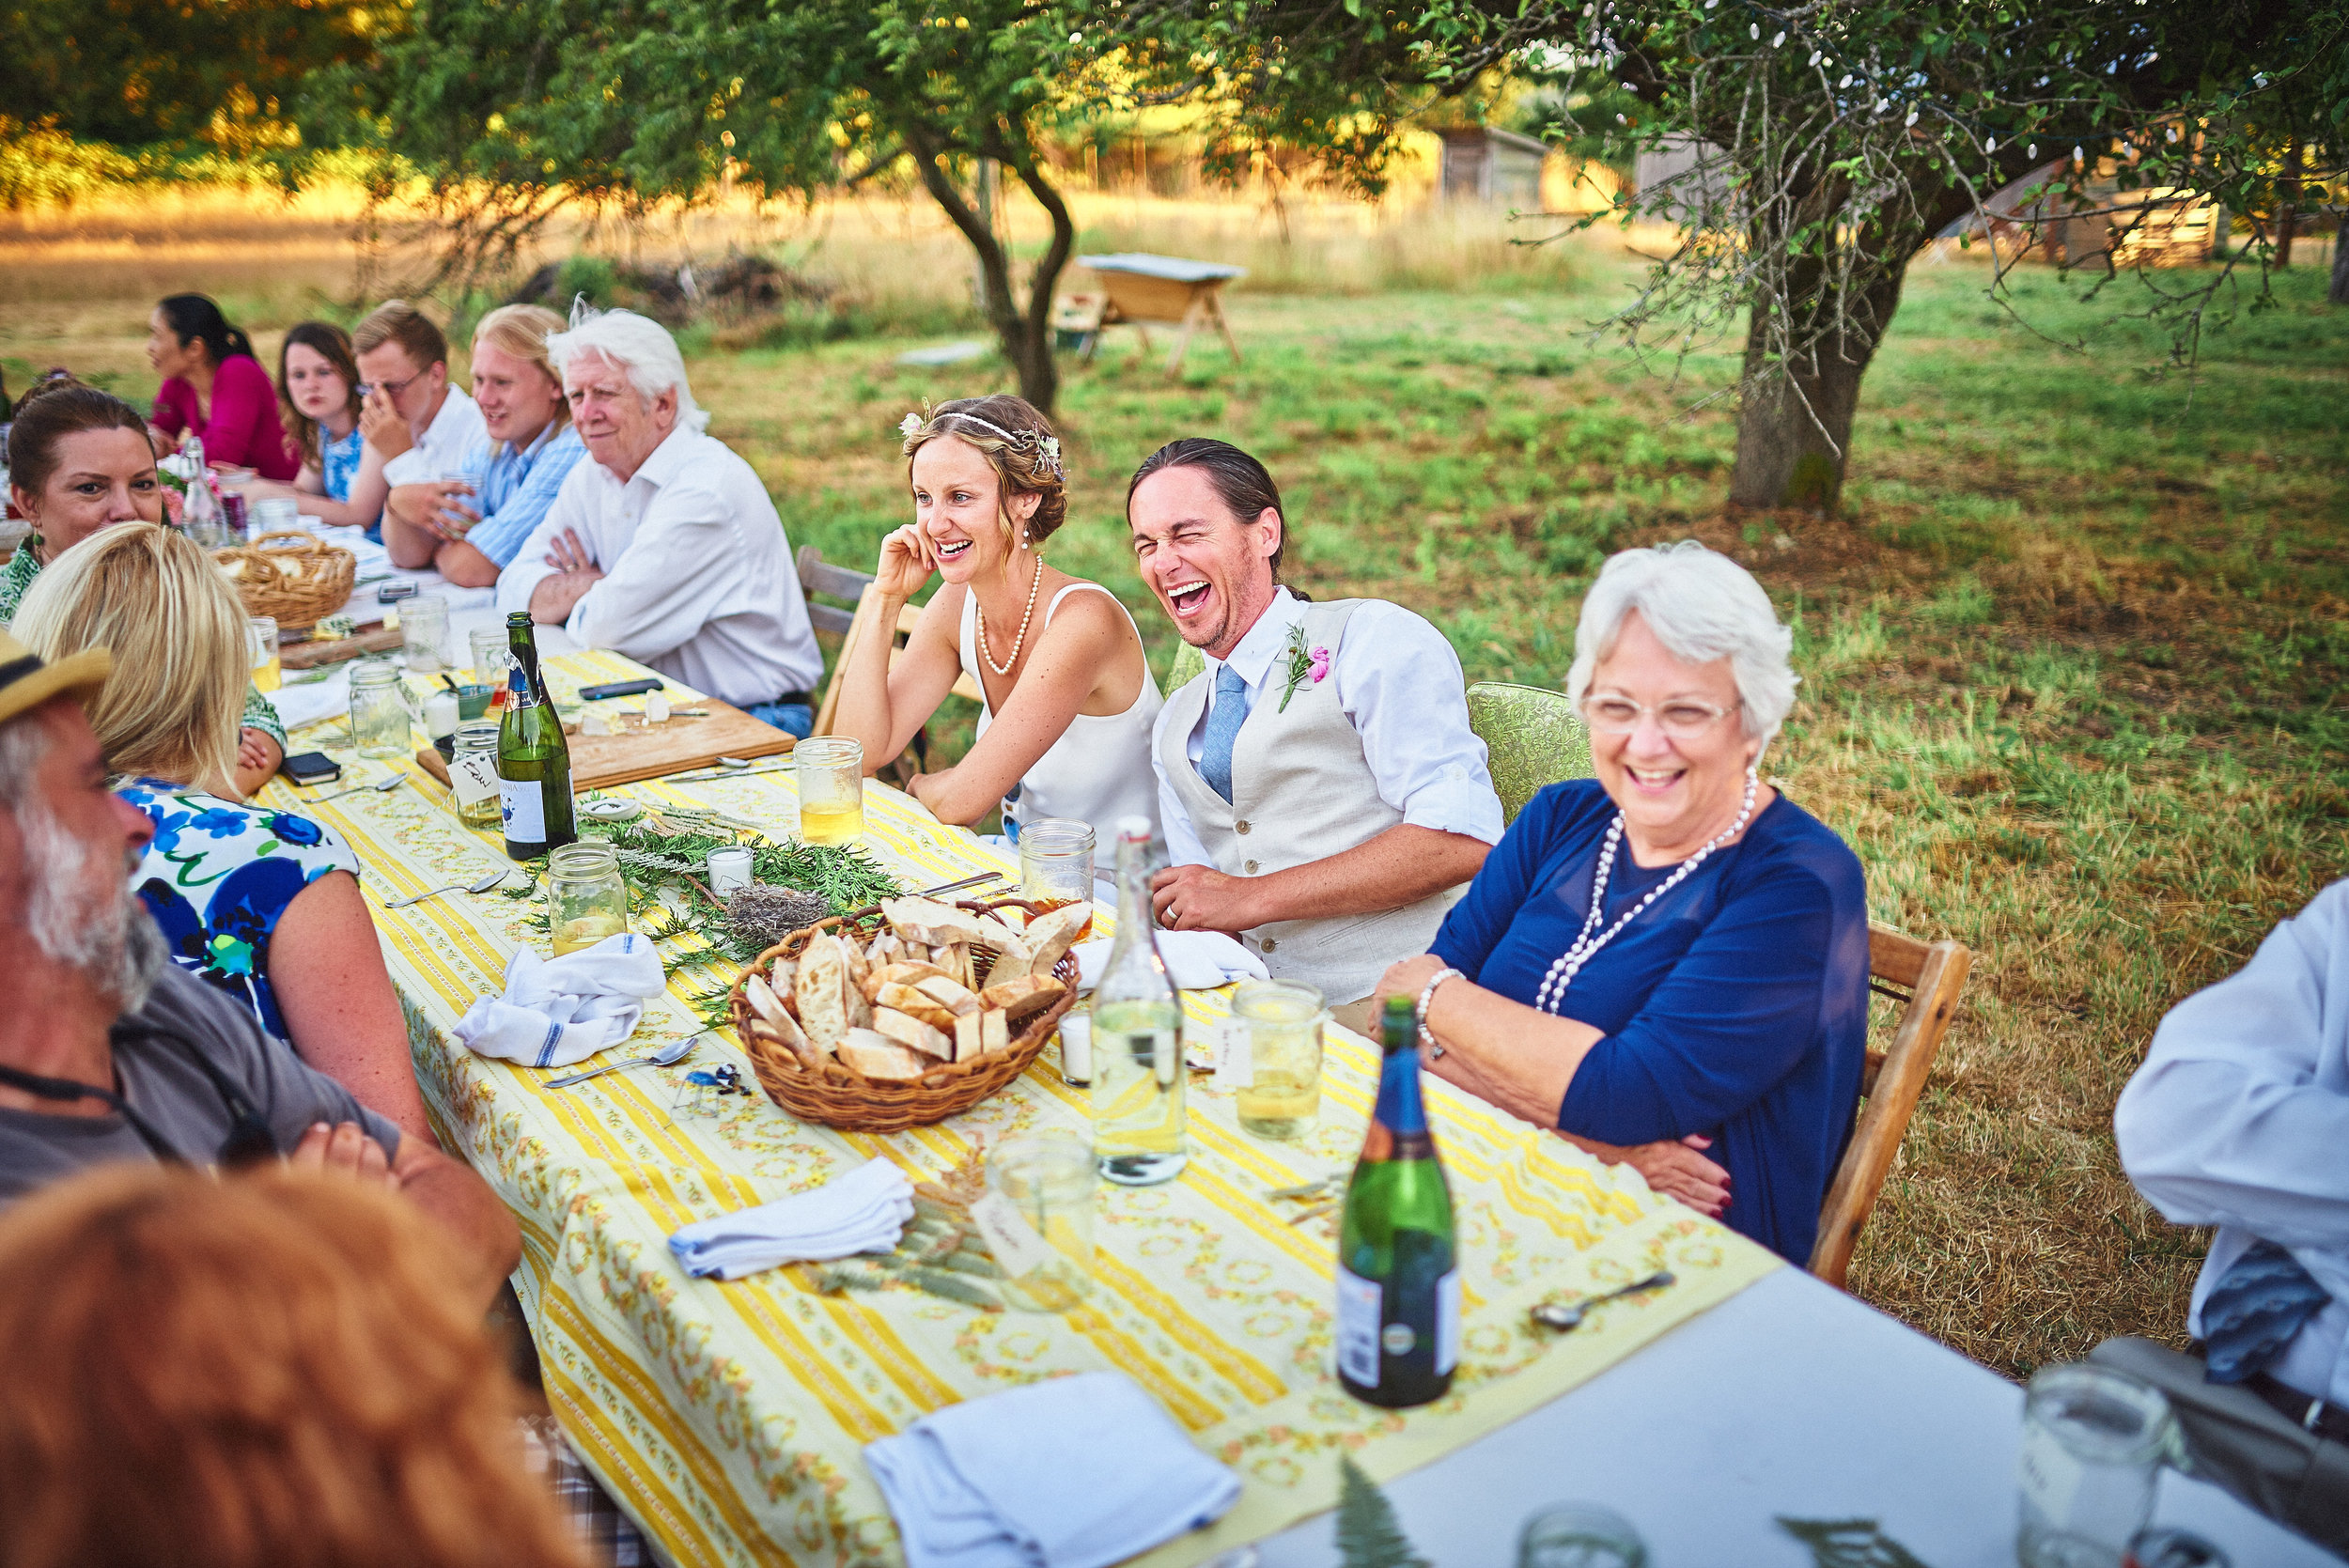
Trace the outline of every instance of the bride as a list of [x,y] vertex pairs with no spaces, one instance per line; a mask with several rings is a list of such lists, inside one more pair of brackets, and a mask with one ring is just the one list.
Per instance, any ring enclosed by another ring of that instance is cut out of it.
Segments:
[[869,771],[896,757],[948,694],[959,672],[971,675],[985,694],[975,742],[960,762],[911,780],[910,792],[943,821],[971,825],[1001,802],[1006,833],[1017,838],[1019,824],[1052,816],[1088,821],[1102,846],[1113,842],[1116,820],[1135,814],[1158,820],[1149,737],[1162,701],[1131,616],[1107,589],[1051,568],[1041,547],[1066,516],[1066,480],[1058,441],[1045,417],[1019,396],[1000,396],[949,401],[903,424],[915,520],[884,538],[877,569],[875,627],[894,628],[902,607],[937,574],[942,581],[893,666],[890,635],[861,637],[846,669],[833,733],[860,740]]

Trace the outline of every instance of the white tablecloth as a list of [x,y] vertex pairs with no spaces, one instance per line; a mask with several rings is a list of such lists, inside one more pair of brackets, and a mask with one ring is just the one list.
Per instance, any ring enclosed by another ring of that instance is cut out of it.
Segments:
[[[1778,1271],[1556,1402],[1385,1487],[1413,1545],[1439,1568],[1495,1568],[1515,1561],[1516,1537],[1527,1515],[1555,1502],[1594,1501],[1628,1518],[1645,1540],[1654,1568],[1808,1568],[1809,1550],[1775,1526],[1773,1518],[1871,1518],[1932,1568],[2013,1568],[2017,1497],[2015,1471],[2023,1404],[2021,1388],[1791,1267]],[[2197,1530],[2229,1551],[2236,1568],[2340,1568],[2337,1560],[2200,1481],[2166,1474],[2155,1518]],[[1261,1568],[1328,1568],[1338,1561],[1332,1515],[1323,1515],[1259,1544]]]

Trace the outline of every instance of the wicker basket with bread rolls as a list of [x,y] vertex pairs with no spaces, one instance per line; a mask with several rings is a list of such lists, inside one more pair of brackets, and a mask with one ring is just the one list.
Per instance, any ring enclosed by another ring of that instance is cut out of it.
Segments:
[[1043,911],[1019,898],[956,904],[909,896],[794,931],[760,954],[731,990],[730,1014],[762,1086],[778,1105],[804,1120],[857,1131],[886,1132],[934,1123],[970,1109],[1005,1086],[1033,1062],[1076,999],[1079,965],[1068,950],[1092,919],[1086,903]]

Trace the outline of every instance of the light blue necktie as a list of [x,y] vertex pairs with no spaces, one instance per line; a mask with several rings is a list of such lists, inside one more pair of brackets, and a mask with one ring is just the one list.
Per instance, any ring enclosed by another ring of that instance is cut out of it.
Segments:
[[2201,1323],[2210,1382],[2237,1383],[2265,1370],[2280,1358],[2301,1327],[2327,1303],[2328,1294],[2283,1247],[2259,1239],[2232,1264],[2203,1302]]
[[1232,799],[1232,759],[1236,738],[1249,712],[1247,687],[1243,677],[1227,662],[1218,670],[1212,708],[1208,718],[1199,769],[1202,778],[1228,803]]

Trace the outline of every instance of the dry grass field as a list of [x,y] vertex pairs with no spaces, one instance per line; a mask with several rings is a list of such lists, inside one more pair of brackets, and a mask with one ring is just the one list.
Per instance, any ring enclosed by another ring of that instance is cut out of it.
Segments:
[[[1586,334],[1636,279],[1638,261],[1596,240],[1528,250],[1501,223],[1324,207],[1268,209],[1099,198],[1083,201],[1084,249],[1152,249],[1240,260],[1253,271],[1230,302],[1246,364],[1200,346],[1175,382],[1121,334],[1087,367],[1070,362],[1063,406],[1077,493],[1054,558],[1127,593],[1162,669],[1174,644],[1127,565],[1120,511],[1125,475],[1158,442],[1182,433],[1221,433],[1266,457],[1292,502],[1297,575],[1318,594],[1379,594],[1419,607],[1445,628],[1471,675],[1562,685],[1580,594],[1607,551],[1693,535],[1749,561],[1797,626],[1803,700],[1767,766],[1784,788],[1851,839],[1868,865],[1875,913],[1919,935],[1957,937],[1980,954],[1967,1001],[1853,1272],[1858,1294],[2012,1375],[2127,1330],[2177,1339],[2201,1239],[2168,1229],[2126,1187],[2109,1137],[2110,1106],[2168,1005],[2241,963],[2268,927],[2349,865],[2349,313],[2324,306],[2318,268],[2286,275],[2279,304],[2210,336],[2198,377],[2148,378],[2162,345],[2046,272],[2023,275],[2021,325],[1983,298],[1983,272],[1962,260],[1916,268],[1895,333],[1867,383],[1843,516],[1733,516],[1723,505],[1734,427]],[[733,216],[637,242],[648,258],[755,241],[843,291],[835,341],[761,348],[757,333],[692,331],[696,394],[774,489],[792,537],[860,565],[906,513],[893,427],[918,401],[1006,385],[999,361],[916,371],[894,363],[905,349],[980,334],[968,305],[968,262],[920,209],[883,203],[805,218]],[[66,362],[145,395],[144,314],[166,287],[209,287],[264,342],[303,313],[350,314],[349,213],[302,211],[69,222],[0,230],[0,368]],[[2089,334],[2084,353],[2039,335]]]

